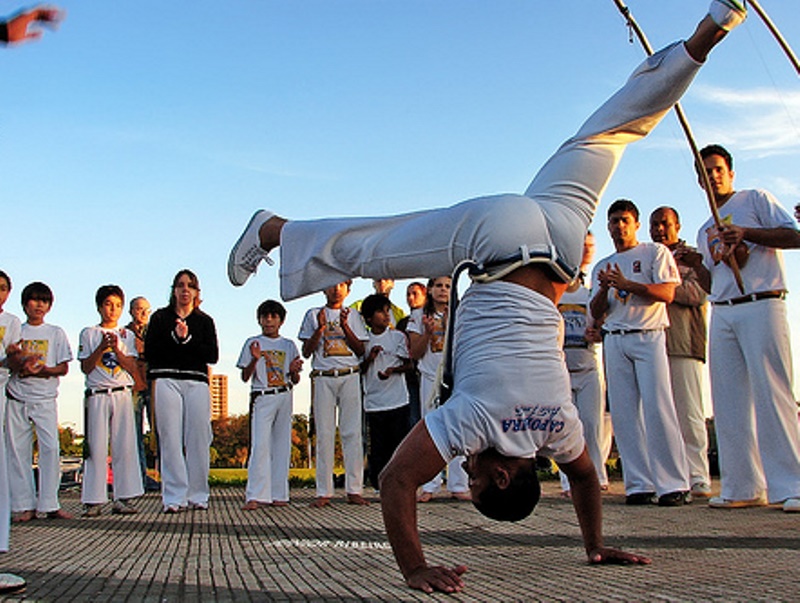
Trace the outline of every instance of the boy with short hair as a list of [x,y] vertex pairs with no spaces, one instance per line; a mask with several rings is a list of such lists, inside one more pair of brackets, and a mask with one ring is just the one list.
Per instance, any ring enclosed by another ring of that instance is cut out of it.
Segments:
[[363,355],[369,336],[360,314],[344,306],[352,281],[348,280],[332,285],[324,290],[326,305],[308,310],[301,325],[298,337],[303,343],[301,352],[305,358],[312,357],[312,408],[316,430],[316,499],[310,504],[317,509],[328,506],[334,493],[333,473],[337,413],[345,467],[345,487],[348,504],[368,505],[362,495],[363,475],[362,418],[359,357]]
[[402,332],[391,328],[392,314],[392,303],[385,295],[373,294],[364,299],[361,305],[361,315],[371,330],[361,365],[363,377],[364,406],[369,430],[369,453],[368,462],[370,482],[375,490],[379,489],[379,474],[409,430],[409,397],[403,373],[412,368],[406,335]]
[[[53,293],[47,285],[41,282],[32,282],[22,290],[22,304],[27,320],[21,327],[21,342],[9,351],[8,362],[12,373],[7,388],[7,447],[9,467],[9,486],[14,522],[25,522],[36,518],[37,511],[44,513],[51,519],[72,519],[71,515],[60,508],[58,493],[60,482],[60,450],[57,414],[57,398],[59,378],[68,373],[68,364],[73,358],[67,335],[60,327],[45,323],[44,318],[53,306]],[[38,439],[38,497],[31,468],[34,428]]]
[[246,503],[241,509],[249,511],[268,506],[286,506],[289,502],[288,476],[290,464],[292,417],[292,388],[299,382],[303,361],[294,342],[281,336],[279,331],[286,318],[286,311],[283,305],[274,300],[268,300],[258,305],[257,320],[262,330],[261,334],[248,338],[243,347],[237,365],[241,370],[242,380],[246,382],[252,378],[250,400],[250,445],[246,494]]
[[84,328],[80,333],[78,354],[81,370],[86,376],[85,382],[84,415],[85,423],[84,468],[82,490],[82,501],[84,505],[83,517],[98,517],[101,513],[101,506],[107,502],[107,453],[110,441],[113,482],[113,499],[112,513],[127,515],[139,512],[129,501],[143,494],[143,484],[139,466],[132,397],[134,375],[138,369],[135,336],[131,330],[117,327],[124,307],[124,293],[118,285],[104,285],[99,288],[95,297],[96,306],[101,319],[100,324]]

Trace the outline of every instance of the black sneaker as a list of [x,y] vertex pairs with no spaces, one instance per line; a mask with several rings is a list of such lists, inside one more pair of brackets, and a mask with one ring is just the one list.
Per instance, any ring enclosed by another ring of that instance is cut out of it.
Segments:
[[635,505],[639,506],[644,505],[649,505],[655,503],[655,496],[656,496],[654,492],[641,492],[639,493],[634,493],[626,496],[625,503],[627,505]]
[[692,502],[691,495],[686,491],[674,491],[660,496],[658,499],[658,506],[665,507],[673,507],[682,506],[686,504],[690,504]]

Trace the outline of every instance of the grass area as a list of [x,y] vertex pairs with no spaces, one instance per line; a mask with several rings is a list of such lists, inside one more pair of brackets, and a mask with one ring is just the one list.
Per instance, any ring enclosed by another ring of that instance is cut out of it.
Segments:
[[[247,479],[247,469],[241,468],[211,468],[210,472],[209,483],[213,486],[242,486],[246,485]],[[315,469],[311,468],[291,468],[289,474],[290,487],[312,487],[315,483]],[[343,474],[345,470],[338,468],[333,471],[338,476]]]

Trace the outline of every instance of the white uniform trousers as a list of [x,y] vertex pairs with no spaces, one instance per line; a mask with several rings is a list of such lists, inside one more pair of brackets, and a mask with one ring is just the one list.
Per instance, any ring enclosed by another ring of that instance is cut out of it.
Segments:
[[[604,408],[605,404],[603,384],[598,370],[583,370],[569,373],[573,402],[577,408],[582,425],[588,453],[595,467],[600,485],[605,486],[609,484],[605,462],[608,456]],[[563,490],[570,490],[568,479],[564,473],[560,472],[561,485]]]
[[210,446],[213,438],[210,420],[210,394],[208,384],[198,381],[161,378],[154,382],[156,422],[159,439],[162,486],[162,500],[165,507],[174,505],[183,506],[190,504],[207,505],[209,496]]
[[475,199],[450,207],[384,218],[353,218],[288,222],[281,231],[281,292],[283,299],[290,300],[321,290],[352,277],[379,278],[406,278],[433,277],[451,273],[460,260],[469,259],[484,263],[503,260],[526,251],[552,254],[569,267],[577,267],[581,260],[584,236],[594,214],[598,200],[627,145],[647,135],[687,88],[700,66],[687,53],[683,44],[676,44],[656,54],[637,69],[625,85],[588,119],[575,136],[562,145],[541,169],[523,195],[502,195]]
[[259,396],[252,405],[250,419],[250,452],[248,460],[248,478],[246,490],[246,500],[268,503],[275,501],[289,501],[288,475],[290,466],[292,418],[292,390],[284,392]]
[[[23,402],[9,398],[7,402],[6,419],[6,442],[8,458],[9,485],[12,512],[35,510],[42,513],[57,511],[60,507],[58,496],[61,477],[60,466],[60,447],[58,434],[57,403],[55,398],[44,400]],[[35,428],[38,442],[38,497],[31,467],[33,451],[33,433]]]
[[669,356],[670,375],[674,402],[680,426],[689,468],[690,485],[702,484],[711,485],[708,456],[708,440],[703,405],[702,380],[702,361],[697,358]]
[[689,490],[688,469],[683,442],[672,396],[664,330],[637,333],[606,335],[603,346],[609,401],[616,440],[622,461],[624,482],[627,495],[654,491],[659,496],[672,492]]
[[761,495],[766,487],[769,503],[775,503],[800,496],[800,437],[798,426],[798,409],[792,391],[792,363],[785,301],[778,299],[766,299],[734,306],[714,305],[711,319],[709,355],[711,384],[722,484],[721,497],[733,500],[747,500]]
[[313,376],[313,407],[316,436],[316,497],[331,498],[334,493],[333,476],[337,407],[338,409],[338,422],[345,467],[345,490],[347,494],[361,494],[363,490],[364,462],[362,439],[362,409],[360,376],[358,372],[342,376]]
[[[446,469],[447,473],[447,490],[452,493],[463,493],[469,491],[469,478],[461,464],[466,460],[464,456],[459,455],[453,458],[448,464]],[[434,390],[436,383],[436,379],[421,373],[420,380],[420,387],[422,416],[423,420],[434,408],[431,403]],[[443,480],[443,472],[439,472],[433,479],[422,486],[423,492],[433,493],[438,492],[441,488]]]
[[5,436],[6,428],[6,404],[5,379],[0,379],[0,553],[8,551],[9,547],[10,518],[11,512],[8,475],[8,471]]
[[81,501],[85,504],[102,504],[108,501],[107,488],[107,458],[110,438],[111,457],[113,477],[113,496],[115,500],[134,498],[143,495],[143,487],[138,455],[137,440],[131,389],[121,391],[93,394],[83,401],[87,406],[85,434],[89,449],[89,457],[84,460],[82,491]]

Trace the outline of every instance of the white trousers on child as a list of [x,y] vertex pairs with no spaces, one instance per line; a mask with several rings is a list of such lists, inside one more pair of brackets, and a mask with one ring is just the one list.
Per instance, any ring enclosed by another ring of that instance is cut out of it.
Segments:
[[6,432],[5,420],[6,414],[6,395],[5,388],[6,380],[0,374],[0,553],[8,551],[9,545],[10,518],[11,512],[8,475],[8,466],[7,462],[5,432]]
[[84,463],[81,501],[85,504],[102,504],[108,501],[107,488],[107,457],[110,438],[113,479],[113,491],[115,500],[135,498],[143,494],[142,476],[139,461],[131,389],[121,391],[95,394],[88,397],[84,403],[88,405],[87,414],[86,436],[89,448],[89,456]]
[[[577,407],[583,428],[587,451],[595,467],[600,485],[608,486],[608,477],[605,462],[608,456],[606,430],[604,389],[599,371],[594,368],[588,370],[569,372],[573,403]],[[560,472],[562,490],[567,491],[571,489],[568,479],[564,473]]]
[[292,416],[292,391],[259,396],[252,405],[250,417],[250,453],[248,461],[248,478],[246,490],[246,501],[257,501],[263,503],[289,500],[288,476],[290,467]]
[[[60,446],[58,434],[57,409],[56,398],[25,402],[9,398],[7,402],[6,427],[6,440],[8,460],[9,484],[12,512],[35,510],[44,513],[60,510],[58,495],[61,477],[60,466]],[[33,451],[33,433],[35,428],[38,442],[38,498],[31,467]]]
[[331,498],[334,493],[333,477],[336,427],[336,416],[338,408],[338,423],[345,468],[345,490],[347,494],[362,494],[363,488],[364,459],[363,455],[362,434],[361,386],[359,373],[354,373],[344,376],[321,376],[313,377],[313,407],[316,435],[316,497]]
[[[447,469],[447,490],[452,493],[464,493],[469,491],[469,478],[461,464],[465,461],[465,456],[459,455],[448,462]],[[433,397],[433,394],[436,383],[436,379],[426,374],[421,374],[420,387],[422,414],[423,420],[434,408],[430,403]],[[433,493],[438,492],[441,488],[444,473],[440,472],[433,479],[422,486],[423,492]]]
[[162,480],[162,499],[164,506],[208,505],[209,494],[210,446],[213,438],[210,420],[210,394],[207,382],[161,378],[154,381],[156,423],[159,439],[161,476]]
[[598,201],[627,145],[647,135],[684,92],[700,66],[690,57],[682,44],[675,44],[652,56],[638,68],[624,86],[587,120],[576,135],[562,145],[540,170],[524,195],[508,194],[475,199],[453,206],[390,217],[289,221],[283,228],[281,239],[281,295],[287,301],[327,288],[351,277],[378,278],[408,278],[431,277],[449,274],[461,260],[468,259],[483,263],[501,261],[524,250],[550,255],[574,270],[580,263],[585,233],[593,217]]

